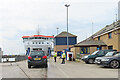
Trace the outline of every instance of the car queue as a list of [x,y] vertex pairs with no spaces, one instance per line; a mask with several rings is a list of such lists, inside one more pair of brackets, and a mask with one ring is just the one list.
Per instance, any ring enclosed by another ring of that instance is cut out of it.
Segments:
[[120,67],[120,52],[118,52],[115,50],[100,50],[96,51],[89,55],[83,56],[82,59],[86,64],[97,64],[97,65],[105,67],[118,68]]

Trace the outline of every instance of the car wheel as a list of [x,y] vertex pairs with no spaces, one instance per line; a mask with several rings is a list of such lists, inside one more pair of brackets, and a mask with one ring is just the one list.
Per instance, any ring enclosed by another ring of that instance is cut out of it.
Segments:
[[90,64],[86,61],[85,62],[86,64]]
[[119,61],[115,60],[114,60],[110,62],[110,67],[114,68],[118,68],[120,64],[119,65]]
[[48,66],[48,64],[45,64],[45,68],[49,67]]
[[31,65],[28,65],[28,68],[31,68]]
[[93,59],[89,59],[88,62],[89,64],[93,64],[94,62],[94,60]]

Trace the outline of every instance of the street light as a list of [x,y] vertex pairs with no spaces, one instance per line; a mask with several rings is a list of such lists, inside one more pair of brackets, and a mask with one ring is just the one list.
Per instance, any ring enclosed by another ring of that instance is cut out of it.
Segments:
[[67,7],[67,50],[69,48],[69,44],[68,35],[68,7],[71,5],[65,4],[65,7]]

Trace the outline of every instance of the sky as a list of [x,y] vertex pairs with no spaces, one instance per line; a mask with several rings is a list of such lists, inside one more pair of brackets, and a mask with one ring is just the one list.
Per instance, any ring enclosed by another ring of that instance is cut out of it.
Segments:
[[120,0],[0,0],[0,46],[3,50],[5,55],[6,54],[25,54],[24,45],[23,46],[22,36],[28,36],[37,34],[37,31],[36,33],[38,26],[39,23],[40,33],[40,34],[45,35],[50,35],[48,36],[54,35],[58,34],[57,33],[56,27],[59,27],[59,33],[63,31],[66,31],[66,7],[63,5],[68,4],[70,4],[69,11],[69,32],[78,36],[77,38],[77,42],[79,42],[87,38],[92,35],[92,21],[93,23],[93,31],[94,33],[98,31],[107,25],[111,24],[114,20],[115,22],[115,15],[118,11],[118,1]]

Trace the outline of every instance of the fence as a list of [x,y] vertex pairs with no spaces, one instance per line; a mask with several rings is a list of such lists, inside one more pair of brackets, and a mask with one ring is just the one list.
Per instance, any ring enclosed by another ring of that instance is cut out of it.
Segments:
[[[28,59],[27,58],[27,56],[23,56],[17,55],[19,56],[3,56],[2,58],[2,62],[12,62],[10,61],[16,62],[24,60]],[[12,60],[11,61],[11,59],[12,59]]]

